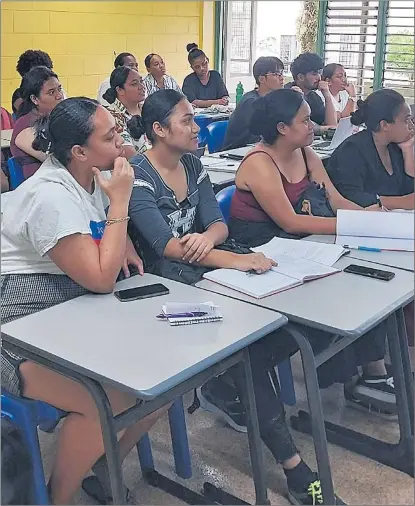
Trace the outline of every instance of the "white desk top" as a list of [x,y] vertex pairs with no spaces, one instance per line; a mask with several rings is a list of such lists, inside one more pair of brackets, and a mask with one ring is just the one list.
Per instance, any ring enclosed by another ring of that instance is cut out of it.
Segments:
[[233,184],[235,180],[235,173],[231,172],[226,172],[208,171],[208,174],[212,184],[221,184],[228,183]]
[[[217,158],[219,158],[221,154],[225,154],[225,153],[237,155],[245,157],[249,152],[253,149],[254,145],[249,145],[247,146],[238,148],[214,153],[210,154],[209,156]],[[329,158],[330,158],[331,154],[316,151],[316,153],[320,158],[322,160]]]
[[2,130],[1,133],[1,148],[9,148],[13,131],[14,130],[10,129],[8,130]]
[[[169,295],[128,302],[120,302],[112,295],[87,295],[3,325],[1,330],[22,346],[70,367],[86,375],[133,390],[138,397],[148,400],[157,396],[238,351],[285,324],[288,320],[281,315],[249,304],[243,304],[233,299],[209,293],[189,286],[147,274],[142,277],[136,276],[118,284],[116,288],[127,288],[161,282],[171,290]],[[205,302],[210,300],[219,305],[225,320],[221,322],[173,327],[166,322],[155,320],[165,301],[186,302]]]
[[[256,299],[206,280],[197,283],[198,287],[229,296],[266,308],[275,310],[286,315],[292,321],[340,335],[347,336],[362,335],[397,309],[407,304],[413,299],[414,291],[413,274],[404,270],[387,268],[395,273],[395,278],[389,282],[386,282],[342,272],[325,278],[309,282],[301,286],[261,299]],[[346,257],[339,260],[334,266],[342,270],[351,263],[384,270],[383,266]]]
[[[409,271],[414,272],[414,252],[396,251],[389,251],[385,250],[380,252],[374,252],[351,249],[348,258],[357,259],[379,264],[385,266],[392,267]],[[335,242],[335,235],[313,235],[303,239],[306,240],[334,244]]]

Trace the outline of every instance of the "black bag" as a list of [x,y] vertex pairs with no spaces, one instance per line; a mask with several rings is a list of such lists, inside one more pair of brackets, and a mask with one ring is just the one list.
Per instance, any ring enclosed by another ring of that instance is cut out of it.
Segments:
[[327,196],[325,186],[317,184],[311,180],[310,184],[302,194],[294,209],[296,214],[305,215],[309,215],[321,217],[335,217],[335,213],[334,213]]
[[1,422],[1,504],[6,505],[19,505],[34,504],[33,491],[33,483],[32,462],[20,430],[8,420],[2,417]]
[[[149,272],[160,276],[166,278],[186,284],[192,285],[200,281],[205,273],[214,270],[211,268],[163,258],[158,260],[159,261],[149,267]],[[253,252],[247,247],[238,243],[232,239],[227,239],[224,243],[215,247],[215,249],[226,251],[238,254],[248,254]]]

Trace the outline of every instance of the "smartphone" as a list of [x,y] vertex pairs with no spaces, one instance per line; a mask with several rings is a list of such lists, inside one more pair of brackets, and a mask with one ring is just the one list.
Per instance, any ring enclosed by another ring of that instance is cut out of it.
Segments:
[[345,268],[344,272],[350,273],[363,276],[381,280],[384,281],[388,281],[392,280],[395,276],[395,272],[381,270],[355,264],[351,264]]
[[220,158],[226,158],[232,160],[240,161],[243,160],[244,156],[235,154],[225,153],[223,154],[219,154]]
[[123,302],[159,296],[169,294],[169,289],[162,284],[154,284],[122,290],[114,292],[115,297]]

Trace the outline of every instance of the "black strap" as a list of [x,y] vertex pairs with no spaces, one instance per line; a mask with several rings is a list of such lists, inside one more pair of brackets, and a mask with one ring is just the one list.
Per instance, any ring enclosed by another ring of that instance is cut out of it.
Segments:
[[[258,153],[262,153],[268,155],[280,173],[281,174],[282,174],[277,164],[273,158],[268,152],[256,150],[249,153],[245,156],[244,161],[251,156]],[[306,169],[307,177],[310,181],[310,173],[306,153],[304,148],[301,148],[301,152],[303,157]],[[243,162],[240,164],[242,165]]]

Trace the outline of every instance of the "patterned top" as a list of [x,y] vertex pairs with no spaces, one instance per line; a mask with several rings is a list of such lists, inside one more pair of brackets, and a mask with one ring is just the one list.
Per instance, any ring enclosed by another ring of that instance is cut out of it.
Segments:
[[[148,74],[143,81],[146,91],[146,96],[150,95],[161,89],[158,85],[155,78],[150,74]],[[182,91],[177,83],[172,77],[168,75],[164,75],[163,78],[164,85],[164,89],[173,89],[181,93]]]
[[115,119],[116,123],[116,130],[121,136],[124,140],[123,145],[134,146],[138,154],[144,153],[148,148],[145,136],[141,136],[138,140],[134,139],[130,133],[127,126],[128,121],[133,117],[127,110],[125,106],[116,98],[114,103],[105,108],[112,114]]

